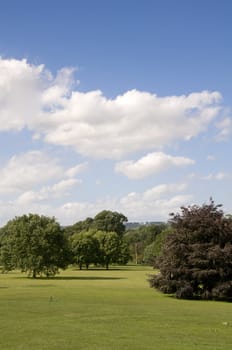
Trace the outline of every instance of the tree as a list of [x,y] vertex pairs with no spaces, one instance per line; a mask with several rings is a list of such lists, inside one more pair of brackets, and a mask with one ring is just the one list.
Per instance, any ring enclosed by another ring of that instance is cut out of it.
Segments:
[[70,251],[68,246],[68,242],[59,224],[55,219],[44,216],[40,216],[36,214],[29,214],[18,217],[8,222],[2,230],[1,241],[1,249],[0,253],[3,269],[10,270],[13,268],[20,268],[23,272],[27,272],[35,278],[40,274],[44,274],[48,277],[53,276],[58,272],[59,268],[65,269],[70,261]]
[[108,232],[116,232],[119,237],[123,236],[125,232],[125,223],[128,221],[126,217],[122,214],[117,212],[113,212],[108,210],[103,210],[103,211],[99,213],[94,217],[94,221],[92,226],[94,229],[103,231]]
[[124,243],[115,232],[97,231],[94,236],[98,240],[99,244],[99,256],[98,263],[107,268],[105,269],[109,269],[109,264],[114,263],[122,263],[122,260],[124,264],[128,262],[129,258],[129,253],[126,259],[126,257],[125,251],[126,252]]
[[220,209],[221,205],[217,205],[211,200],[209,204],[205,204],[200,207],[196,205],[181,208],[181,213],[173,214],[170,222],[172,229],[172,233],[167,235],[162,253],[157,262],[160,272],[158,275],[150,276],[150,285],[160,290],[165,293],[174,293],[177,298],[194,298],[232,301],[232,219],[225,216],[222,210]]
[[64,230],[66,235],[69,236],[70,236],[77,233],[84,232],[91,230],[91,228],[93,224],[93,219],[89,217],[85,219],[85,220],[77,222],[75,224],[68,226],[66,226]]
[[150,244],[145,247],[143,255],[143,262],[146,264],[150,265],[154,265],[157,258],[161,254],[164,243],[167,236],[167,235],[171,233],[171,229],[167,227],[167,228],[162,231],[158,234],[156,236],[154,241]]
[[[156,241],[157,238],[163,230],[165,230],[167,226],[167,224],[163,223],[159,223],[155,224],[151,223],[153,224],[149,224],[141,225],[133,229],[130,229],[126,231],[125,236],[124,236],[129,245],[130,249],[130,253],[132,257],[133,260],[136,264],[144,262],[145,254],[147,255],[146,248],[148,246],[152,244]],[[147,249],[151,250],[150,248]]]
[[98,258],[99,254],[99,242],[96,237],[94,237],[93,233],[89,232],[83,232],[81,233],[77,233],[72,236],[71,241],[71,246],[73,254],[73,259],[74,263],[78,264],[80,269],[81,269],[84,264],[88,270],[90,264],[93,263],[97,263]]

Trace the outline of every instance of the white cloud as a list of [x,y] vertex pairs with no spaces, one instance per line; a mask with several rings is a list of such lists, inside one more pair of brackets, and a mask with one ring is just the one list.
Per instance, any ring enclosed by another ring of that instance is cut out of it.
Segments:
[[131,179],[141,179],[152,174],[161,172],[173,166],[178,166],[191,165],[195,163],[194,160],[184,157],[176,157],[166,154],[162,152],[153,152],[155,153],[150,153],[143,157],[137,161],[132,161],[132,160],[120,162],[115,165],[115,170],[122,173]]
[[25,192],[21,195],[18,197],[17,202],[19,205],[23,205],[35,202],[44,201],[48,199],[59,198],[70,194],[70,190],[76,185],[81,183],[81,180],[75,179],[66,179],[68,180],[63,180],[51,186],[47,186],[43,187],[38,191],[29,191]]
[[69,202],[60,207],[57,211],[65,223],[75,222],[89,216],[93,217],[99,212],[104,209],[115,210],[123,213],[128,217],[129,221],[141,221],[162,220],[166,221],[169,217],[169,213],[179,211],[180,207],[192,203],[193,196],[188,194],[181,194],[178,192],[182,192],[187,188],[186,184],[162,184],[149,189],[142,193],[136,192],[132,192],[120,198],[112,198],[108,197],[99,201],[91,202]]
[[32,151],[19,155],[13,156],[4,167],[0,171],[0,193],[9,193],[13,192],[24,191],[39,184],[45,183],[50,180],[56,178],[60,177],[62,174],[62,167],[58,165],[56,160],[51,158],[44,153],[40,151]]
[[79,164],[74,167],[70,168],[66,171],[66,175],[67,177],[71,177],[71,178],[84,171],[87,170],[88,166],[88,162],[84,162],[80,164]]
[[187,96],[176,96],[161,98],[146,92],[142,92],[135,90],[131,90],[113,100],[106,99],[100,91],[94,91],[87,93],[73,92],[70,98],[67,99],[62,109],[49,114],[45,118],[48,122],[42,130],[46,141],[51,143],[73,147],[80,153],[88,156],[104,158],[119,158],[126,154],[145,149],[159,148],[171,143],[176,140],[188,140],[206,130],[208,125],[216,116],[218,112],[218,104],[220,100],[220,94],[216,92],[211,93],[207,92],[198,93]]
[[225,179],[231,177],[231,174],[227,173],[220,171],[222,172],[212,173],[211,173],[207,175],[201,175],[193,173],[189,175],[189,178],[192,179],[196,179],[200,180],[209,181],[215,180],[220,181]]
[[161,184],[150,189],[144,192],[143,198],[147,200],[155,200],[161,197],[162,196],[173,193],[185,190],[187,187],[188,186],[184,183],[180,184]]
[[227,117],[220,121],[221,122],[216,123],[216,126],[219,130],[219,132],[216,138],[219,141],[224,141],[228,140],[232,133],[232,119],[229,117]]
[[36,66],[28,64],[26,60],[9,59],[9,60],[0,58],[0,130],[4,131],[13,129],[20,130],[30,121],[30,118],[37,114],[40,107],[40,89],[43,89],[40,85],[40,77],[44,71],[44,66],[42,65]]
[[[59,194],[61,195],[77,184],[74,180],[67,183],[60,183],[56,186],[44,187],[39,191],[28,191],[21,195],[16,199],[9,201],[0,202],[1,218],[1,225],[5,224],[7,221],[16,215],[22,215],[31,212],[56,217],[62,225],[72,224],[87,217],[93,217],[99,212],[106,209],[121,212],[128,217],[129,221],[135,221],[168,220],[170,212],[175,212],[179,211],[180,206],[187,205],[192,203],[192,195],[183,193],[187,187],[185,183],[169,184],[161,184],[142,192],[132,192],[120,197],[107,197],[97,200],[89,201],[68,201],[60,205],[55,204],[46,200],[46,197],[51,198]],[[57,186],[58,190],[54,190]]]
[[[52,192],[53,191],[66,187],[76,181],[80,182],[80,180],[74,179],[75,175],[86,168],[86,163],[82,163],[68,169],[66,169],[60,164],[59,160],[48,155],[44,152],[36,150],[37,151],[32,151],[11,157],[7,163],[0,171],[0,194],[15,194],[21,192],[27,192],[26,196],[34,196],[34,188],[45,184],[49,182],[53,182],[60,179],[60,182],[54,185]],[[43,196],[44,190],[37,195]],[[52,187],[48,186],[50,193]],[[64,179],[64,177],[68,177],[70,179]]]
[[0,57],[0,131],[15,130],[20,130],[25,127],[30,128],[36,132],[39,125],[44,123],[44,112],[48,110],[51,114],[64,106],[65,100],[69,95],[73,84],[73,68],[64,68],[57,72],[57,76],[53,77],[51,73],[45,69],[44,65],[35,65],[28,63],[26,59],[19,60],[15,59],[4,59]]
[[55,77],[42,65],[37,66],[29,63],[25,60],[9,60],[0,58],[0,130],[19,130],[26,127],[34,132],[34,138],[42,138],[47,142],[57,145],[70,146],[81,154],[92,157],[118,159],[127,154],[140,150],[159,149],[177,140],[188,140],[207,130],[208,125],[219,115],[221,96],[219,92],[210,92],[206,91],[179,96],[158,97],[154,94],[133,90],[127,92],[112,99],[106,98],[101,91],[92,91],[85,93],[74,91],[74,75],[72,68],[62,68]]

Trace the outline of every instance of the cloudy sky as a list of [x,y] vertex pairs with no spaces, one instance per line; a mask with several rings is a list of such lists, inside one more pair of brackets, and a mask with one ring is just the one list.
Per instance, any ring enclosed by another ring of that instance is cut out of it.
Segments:
[[228,0],[79,0],[54,1],[0,0],[0,226],[16,215],[32,212],[56,217],[62,225],[71,224],[106,209],[122,212],[131,221],[167,220],[170,212],[177,211],[181,205],[206,203],[212,196],[216,203],[223,204],[225,212],[232,213],[232,169],[231,158],[232,116],[232,43],[232,2]]

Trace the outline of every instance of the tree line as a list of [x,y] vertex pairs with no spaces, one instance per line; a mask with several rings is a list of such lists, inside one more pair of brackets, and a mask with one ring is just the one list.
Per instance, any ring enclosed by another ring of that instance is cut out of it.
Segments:
[[10,220],[5,226],[0,229],[0,265],[4,273],[13,269],[18,269],[35,278],[40,275],[44,275],[48,277],[53,276],[61,269],[67,268],[70,264],[79,266],[80,269],[84,268],[88,269],[91,264],[103,266],[108,269],[110,265],[114,263],[123,265],[131,261],[137,264],[143,263],[152,265],[155,257],[159,255],[163,239],[168,232],[167,225],[160,223],[161,224],[142,225],[133,229],[126,230],[127,217],[120,213],[107,210],[103,210],[93,218],[89,217],[72,225],[63,228],[54,218],[36,214],[23,215]]
[[127,219],[123,214],[105,210],[99,213],[93,218],[89,218],[64,228],[53,218],[31,214],[21,216],[13,219],[0,229],[0,265],[5,272],[15,269],[19,269],[33,277],[44,275],[48,277],[53,276],[61,269],[65,269],[71,264],[88,269],[91,264],[103,266],[108,269],[110,264],[126,264],[130,260],[136,263],[150,264],[158,271],[149,277],[150,286],[159,290],[164,293],[175,295],[177,298],[192,299],[224,300],[232,301],[232,216],[225,215],[220,205],[216,205],[211,199],[209,204],[197,205],[182,207],[180,213],[172,214],[168,223],[145,225],[126,230]]
[[105,266],[107,270],[110,264],[114,263],[125,264],[129,261],[130,256],[128,246],[124,239],[126,217],[122,214],[116,212],[106,211],[102,211],[92,219],[88,218],[69,227],[62,228],[55,218],[33,214],[23,215],[10,220],[5,226],[0,229],[0,264],[2,267],[2,271],[6,272],[17,268],[35,278],[40,275],[53,276],[57,273],[59,269],[65,269],[71,264],[77,264],[81,270],[84,265],[87,269],[90,264]]

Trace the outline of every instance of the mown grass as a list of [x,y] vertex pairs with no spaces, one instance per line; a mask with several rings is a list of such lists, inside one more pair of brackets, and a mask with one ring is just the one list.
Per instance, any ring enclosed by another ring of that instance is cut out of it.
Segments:
[[147,281],[147,274],[152,272],[151,268],[139,267],[128,267],[108,270],[67,270],[53,279],[30,279],[18,272],[0,275],[0,350],[7,350],[83,350],[171,350],[202,350],[229,350],[232,346],[232,304],[221,302],[188,301],[178,300],[161,294],[149,288]]

